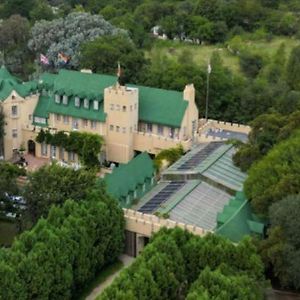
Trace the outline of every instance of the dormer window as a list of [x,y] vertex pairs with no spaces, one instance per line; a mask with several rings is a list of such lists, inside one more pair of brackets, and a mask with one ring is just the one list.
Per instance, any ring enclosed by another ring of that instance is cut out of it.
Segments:
[[61,96],[58,94],[56,94],[55,97],[55,101],[56,103],[60,103],[61,101]]
[[68,105],[68,97],[69,96],[65,95],[63,97],[63,103],[64,105]]
[[75,105],[76,107],[80,107],[80,98],[79,97],[75,97]]
[[88,99],[84,99],[84,108],[87,108],[88,110],[89,106],[89,100]]
[[95,100],[94,101],[94,110],[98,110],[99,108],[99,102]]

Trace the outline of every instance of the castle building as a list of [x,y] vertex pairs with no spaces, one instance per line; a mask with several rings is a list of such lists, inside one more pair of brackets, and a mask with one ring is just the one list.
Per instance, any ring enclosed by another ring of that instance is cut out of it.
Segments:
[[4,66],[0,70],[0,105],[3,109],[5,116],[4,159],[12,158],[14,151],[24,147],[26,151],[38,157],[53,158],[58,160],[73,161],[77,159],[75,153],[68,153],[63,149],[57,149],[55,145],[39,144],[34,140],[41,129],[48,130],[53,133],[59,131],[71,132],[76,131],[94,133],[103,136],[105,144],[102,155],[108,162],[127,163],[134,157],[136,152],[147,152],[154,155],[162,150],[181,144],[185,150],[190,149],[198,127],[198,110],[195,103],[195,90],[193,84],[188,84],[182,92],[132,85],[120,86],[115,76],[95,74],[84,72],[62,70],[57,74],[44,73],[38,81],[31,81],[23,83],[9,73]]

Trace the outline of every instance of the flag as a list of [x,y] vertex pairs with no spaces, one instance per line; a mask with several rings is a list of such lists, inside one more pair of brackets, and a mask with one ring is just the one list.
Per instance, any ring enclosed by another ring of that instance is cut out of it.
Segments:
[[212,70],[211,65],[212,64],[208,63],[208,67],[207,70],[208,74],[210,74]]
[[118,64],[117,77],[120,78],[121,76],[121,67],[119,61]]
[[70,58],[70,57],[61,52],[59,52],[58,55],[58,59],[60,63],[67,64],[69,62]]
[[45,65],[49,65],[49,61],[47,57],[45,55],[41,54],[40,55],[40,62]]

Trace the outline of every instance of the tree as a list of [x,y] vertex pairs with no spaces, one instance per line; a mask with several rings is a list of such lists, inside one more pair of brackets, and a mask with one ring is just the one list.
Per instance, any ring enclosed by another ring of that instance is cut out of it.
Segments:
[[194,283],[191,288],[187,296],[186,300],[194,300],[201,299],[205,300],[214,299],[238,299],[253,300],[264,299],[262,289],[258,287],[255,281],[247,276],[243,275],[232,275],[224,273],[220,270],[212,271],[207,267],[201,273],[199,277]]
[[8,19],[4,20],[0,23],[0,51],[3,55],[4,62],[1,63],[5,64],[12,72],[24,77],[31,71],[30,68],[32,56],[29,52],[27,48],[27,43],[29,36],[30,25],[27,19],[19,15],[11,15]]
[[251,167],[248,173],[249,175],[244,184],[245,192],[256,212],[267,216],[269,208],[272,204],[279,201],[285,196],[291,194],[296,194],[300,192],[300,132],[296,131],[292,136],[277,145],[264,157],[256,164]]
[[82,68],[87,68],[91,69],[95,72],[102,73],[106,73],[114,75],[116,74],[117,67],[117,63],[120,62],[123,71],[122,80],[127,83],[130,82],[134,83],[138,81],[145,70],[146,60],[142,51],[137,49],[131,40],[127,36],[122,35],[118,35],[111,37],[104,36],[83,45],[81,52],[80,64]]
[[89,190],[95,186],[95,175],[94,171],[81,169],[77,171],[70,168],[65,168],[55,164],[43,167],[33,173],[29,174],[28,178],[29,180],[25,187],[24,196],[27,202],[28,210],[32,220],[35,222],[42,216],[46,217],[51,205],[55,204],[57,205],[61,205],[68,199],[72,199],[75,201],[79,201],[84,198],[85,198]]
[[299,194],[294,196],[288,196],[277,203],[275,203],[271,206],[269,211],[271,227],[269,230],[267,239],[261,242],[260,247],[261,254],[268,269],[273,270],[275,277],[279,278],[281,285],[286,288],[300,289],[300,281],[299,274],[300,262],[298,258],[300,251],[300,227],[299,223],[300,211],[300,198]]
[[2,106],[0,104],[0,156],[4,156],[4,133],[5,121],[5,117]]
[[26,0],[25,2],[22,0],[5,0],[4,5],[4,13],[6,17],[9,17],[14,14],[18,14],[24,17],[28,18],[31,10],[33,9],[36,4],[36,0]]
[[31,10],[30,15],[31,20],[35,21],[43,19],[44,20],[51,20],[55,17],[54,16],[52,9],[49,5],[46,0],[39,0],[36,6]]
[[287,65],[286,72],[286,80],[291,89],[299,91],[300,89],[300,46],[296,46],[292,51],[289,58]]
[[[263,273],[263,266],[256,249],[250,239],[246,239],[236,246],[222,237],[214,235],[208,235],[202,238],[191,234],[178,228],[169,230],[164,228],[154,235],[149,243],[131,266],[123,271],[110,287],[106,289],[99,299],[127,299],[122,297],[124,292],[128,293],[130,299],[184,299],[194,281],[200,278],[195,284],[195,291],[201,284],[209,293],[205,299],[218,299],[218,291],[227,295],[232,295],[233,297],[223,297],[219,299],[262,299]],[[194,295],[194,299],[201,299]]]
[[243,50],[240,56],[240,66],[242,70],[245,74],[251,78],[255,78],[263,67],[263,59],[261,55],[256,53],[251,53],[251,52],[247,50]]
[[10,196],[19,196],[21,191],[17,183],[17,178],[22,175],[25,175],[25,171],[17,166],[7,162],[0,162],[0,202],[4,203],[0,205],[0,214],[3,210],[6,214],[6,212],[17,212],[17,209],[13,207]]
[[263,114],[257,117],[254,121],[250,123],[251,130],[247,144],[242,144],[238,147],[238,151],[236,153],[233,157],[234,162],[245,172],[252,164],[263,156],[277,143],[279,134],[280,131],[286,122],[286,118],[279,114],[275,113],[273,114]]
[[72,299],[82,287],[94,277],[97,272],[101,271],[104,266],[115,261],[122,251],[123,245],[124,220],[122,211],[118,206],[116,201],[112,199],[100,188],[89,193],[79,203],[68,199],[61,207],[53,206],[50,211],[47,219],[41,218],[31,230],[23,233],[16,239],[11,248],[6,250],[0,249],[0,274],[6,274],[0,278],[0,299]]
[[47,21],[43,20],[36,22],[31,31],[31,38],[28,43],[28,47],[37,55],[44,52],[50,61],[56,68],[59,67],[59,63],[58,54],[62,52],[64,54],[72,58],[69,63],[70,67],[79,67],[79,53],[81,45],[85,42],[93,40],[98,37],[105,35],[126,34],[125,31],[116,28],[106,21],[99,15],[92,15],[88,13],[72,13],[64,18],[56,19],[52,21]]

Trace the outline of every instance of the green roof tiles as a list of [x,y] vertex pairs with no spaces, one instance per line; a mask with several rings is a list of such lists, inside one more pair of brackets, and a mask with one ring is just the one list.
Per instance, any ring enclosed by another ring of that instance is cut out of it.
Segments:
[[54,82],[54,91],[62,91],[67,92],[71,91],[73,96],[79,96],[82,98],[86,97],[90,99],[98,97],[103,95],[104,89],[116,83],[116,78],[115,76],[84,73],[76,71],[60,70],[59,74]]
[[33,92],[37,90],[37,82],[33,81],[28,81],[30,82],[23,83],[15,77],[11,75],[7,69],[3,66],[0,69],[0,101],[4,101],[13,92],[11,91],[16,91],[20,96],[25,98],[25,97],[29,95]]
[[183,96],[182,92],[154,88],[141,86],[136,86],[130,85],[130,86],[139,88],[139,120],[146,122],[154,123],[158,124],[165,125],[172,127],[180,127],[184,116],[185,111],[188,105],[188,101],[183,100]]
[[[46,115],[49,113],[56,113],[81,118],[105,122],[106,116],[103,110],[103,105],[100,104],[98,112],[92,109],[78,108],[74,106],[74,97],[77,96],[83,99],[96,100],[103,103],[104,89],[115,84],[117,80],[116,76],[85,73],[76,71],[62,70],[57,74],[46,73],[42,74],[39,81],[32,81],[22,84],[6,70],[3,66],[0,70],[0,100],[5,100],[10,94],[14,90],[23,97],[29,96],[32,92],[43,89],[50,90],[60,95],[68,95],[70,99],[68,105],[56,104],[54,99],[50,100],[46,109],[44,105],[45,100],[44,98],[38,103],[37,114]],[[181,92],[160,89],[141,86],[133,86],[139,88],[139,120],[141,121],[173,127],[180,127],[189,101],[183,100],[183,93]]]
[[48,107],[48,112],[58,114],[70,116],[77,118],[86,119],[102,122],[105,122],[106,118],[106,114],[104,112],[103,106],[103,102],[99,104],[99,108],[100,109],[96,110],[93,109],[93,105],[89,105],[88,109],[83,107],[83,101],[81,101],[81,103],[80,107],[76,107],[75,104],[75,97],[73,96],[68,98],[68,104],[66,105],[62,103],[59,104],[55,102],[53,98],[52,97]]
[[48,109],[49,105],[52,100],[50,97],[46,96],[40,96],[37,104],[34,111],[33,116],[36,117],[44,118],[48,118]]
[[138,184],[143,184],[147,178],[152,178],[155,172],[154,165],[152,160],[148,154],[144,152],[145,153],[140,154],[133,159],[128,163],[115,168],[111,174],[106,175],[105,180],[107,187],[108,193],[116,197],[116,198],[125,197],[131,192],[134,192],[137,188]]
[[[172,127],[180,127],[186,109],[188,105],[187,101],[183,100],[183,96],[182,92],[172,91],[160,89],[141,86],[133,86],[139,88],[139,120],[141,121],[164,125]],[[115,76],[85,73],[74,71],[62,70],[56,75],[44,73],[41,78],[45,87],[49,86],[53,87],[53,91],[61,95],[69,95],[81,97],[81,99],[86,98],[90,100],[94,100],[103,101],[104,89],[115,84],[117,80]],[[100,114],[97,115],[93,110],[78,111],[83,109],[74,108],[69,112],[71,116],[102,121],[105,122],[105,115],[103,111],[103,106],[100,105],[99,110]],[[63,107],[60,113],[56,104],[50,104],[49,112],[68,114],[68,112]]]
[[249,201],[245,197],[245,196],[242,192],[238,192],[235,198],[231,199],[229,203],[224,207],[223,212],[219,213],[217,217],[218,225],[216,229],[216,233],[224,236],[228,238],[234,242],[238,242],[246,235],[257,234],[262,236],[264,228],[264,223],[260,220],[253,213]]

